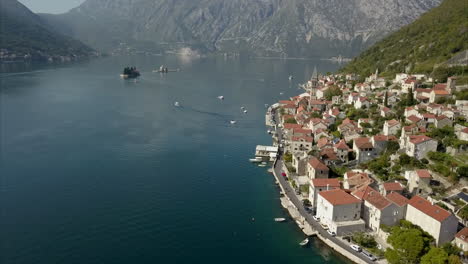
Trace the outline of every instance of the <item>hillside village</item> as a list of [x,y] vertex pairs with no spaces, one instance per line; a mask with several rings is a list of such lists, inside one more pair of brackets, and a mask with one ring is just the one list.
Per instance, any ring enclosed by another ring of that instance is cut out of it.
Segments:
[[[347,237],[381,257],[385,256],[389,263],[430,263],[422,261],[439,254],[457,264],[466,257],[468,250],[468,228],[464,227],[468,221],[468,152],[468,101],[466,97],[466,85],[457,86],[457,77],[451,76],[441,83],[424,74],[397,73],[392,80],[380,77],[378,71],[358,82],[361,77],[354,74],[341,74],[320,76],[315,69],[311,79],[301,86],[305,92],[288,100],[281,100],[270,108],[267,117],[267,122],[275,122],[276,129],[273,133],[274,144],[283,150],[284,171],[283,175],[295,189],[296,193],[313,214],[315,219],[337,237]],[[425,245],[413,256],[401,241],[405,235],[412,245],[420,236]],[[392,261],[404,257],[408,262]]]

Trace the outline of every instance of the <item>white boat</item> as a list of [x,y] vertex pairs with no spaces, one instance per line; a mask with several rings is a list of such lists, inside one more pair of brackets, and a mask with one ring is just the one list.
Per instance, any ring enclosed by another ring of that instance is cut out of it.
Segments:
[[176,101],[174,104],[174,106],[179,107],[180,107],[180,103]]
[[272,133],[271,130],[267,130],[267,133],[270,134]]
[[260,164],[257,166],[262,167],[266,167],[266,164]]
[[293,78],[293,76],[291,74],[288,79],[291,81]]
[[266,107],[264,108],[268,108],[269,105],[267,104],[263,105]]
[[267,162],[263,161],[265,162],[261,162],[261,164],[266,165],[267,165]]
[[281,92],[280,91],[280,95],[283,95],[285,93]]
[[246,113],[249,111],[245,110],[242,112]]
[[262,158],[260,157],[256,157],[252,159],[249,159],[250,162],[261,162],[262,160]]
[[238,122],[234,120],[231,120],[230,123],[232,124],[236,124]]
[[308,244],[309,243],[309,239],[307,238],[305,239],[299,243],[300,246],[304,246]]
[[243,110],[245,110],[245,107],[242,106],[240,109]]
[[274,218],[275,222],[282,222],[286,221],[286,218]]
[[224,100],[224,96],[218,96],[217,98],[221,100]]

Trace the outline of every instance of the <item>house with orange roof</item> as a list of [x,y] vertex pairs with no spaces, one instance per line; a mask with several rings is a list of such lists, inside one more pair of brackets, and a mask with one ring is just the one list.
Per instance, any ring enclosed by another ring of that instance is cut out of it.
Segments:
[[400,139],[400,144],[404,144],[405,145],[400,145],[400,147],[405,149],[406,154],[412,157],[419,159],[425,158],[428,152],[433,151],[437,151],[437,147],[438,143],[437,140],[435,140],[427,136],[423,135],[410,135],[406,137],[406,139],[402,141]]
[[407,207],[409,200],[404,196],[400,194],[395,192],[391,192],[385,196],[389,201],[396,205],[399,211],[398,215],[403,217],[400,219],[404,219],[406,216]]
[[390,120],[386,120],[384,123],[383,129],[383,133],[385,136],[392,135],[396,135],[401,128],[401,126],[400,122],[394,119]]
[[364,230],[365,226],[365,222],[360,218],[361,212],[361,201],[352,195],[341,189],[336,189],[332,190],[324,191],[318,193],[316,214],[320,219],[320,223],[327,225],[331,232],[335,232],[338,236]]
[[447,242],[451,242],[457,232],[458,220],[453,214],[446,210],[417,195],[409,200],[405,219],[420,227],[434,237],[437,246]]
[[463,229],[458,232],[455,236],[454,242],[452,243],[456,244],[454,245],[466,252],[468,251],[468,227],[464,227]]
[[307,174],[309,178],[309,179],[324,178],[328,178],[329,174],[329,168],[321,161],[317,158],[315,157],[311,157],[313,158],[310,158],[308,163],[307,166]]
[[318,193],[322,191],[332,190],[336,189],[340,189],[340,182],[337,178],[327,179],[312,179],[309,185],[309,198],[308,198],[311,203],[313,208],[316,208],[317,204],[317,201]]
[[392,181],[394,182],[387,182],[380,185],[380,190],[383,195],[386,195],[392,192],[396,192],[400,194],[402,194],[404,190],[404,185],[397,181]]
[[434,121],[434,126],[437,128],[442,128],[446,126],[452,127],[453,123],[451,119],[444,115],[440,115],[436,117]]
[[401,86],[403,94],[404,93],[408,93],[410,89],[414,91],[418,86],[418,81],[415,79],[410,79],[408,78],[403,82]]
[[333,148],[337,156],[341,161],[345,163],[349,161],[349,152],[352,151],[350,148],[342,138],[338,143],[334,144]]
[[344,174],[343,187],[345,189],[353,190],[364,186],[372,184],[374,181],[369,176],[369,175],[361,170],[350,170],[352,171],[348,171]]
[[370,105],[370,100],[366,97],[359,96],[355,101],[354,104],[354,108],[357,109],[368,109]]
[[313,137],[309,136],[292,136],[290,140],[288,140],[288,143],[286,148],[288,152],[303,151],[308,152],[312,149],[313,141]]
[[352,192],[355,197],[363,201],[361,211],[361,217],[365,222],[367,227],[374,231],[378,231],[383,223],[384,225],[391,226],[396,224],[405,217],[404,212],[400,208],[390,201],[376,190],[368,186],[365,186]]
[[430,186],[430,182],[432,178],[431,174],[432,174],[430,170],[424,169],[416,169],[418,170],[405,171],[405,177],[408,181],[407,185],[408,189],[409,192],[415,195],[417,194],[421,194],[424,192],[428,193],[432,192],[432,190]]
[[432,103],[436,102],[438,99],[443,98],[449,98],[451,97],[451,93],[445,89],[435,89],[435,88],[430,92],[429,102]]
[[398,140],[395,136],[391,135],[387,135],[389,136],[378,134],[380,135],[375,135],[371,137],[371,142],[374,148],[377,153],[378,154],[382,153],[387,147],[388,143],[392,141],[394,142],[398,142]]
[[375,150],[370,138],[366,137],[358,137],[353,140],[353,150],[356,154],[356,159],[358,163],[360,163],[368,161],[373,159],[377,157],[377,153]]

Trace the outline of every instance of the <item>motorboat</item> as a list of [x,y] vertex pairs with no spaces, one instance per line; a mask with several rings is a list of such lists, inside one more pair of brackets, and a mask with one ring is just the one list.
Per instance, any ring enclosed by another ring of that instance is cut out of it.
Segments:
[[309,239],[307,238],[305,239],[299,243],[300,246],[304,246],[308,244],[309,243]]
[[266,164],[260,163],[262,164],[257,165],[260,167],[266,167]]
[[180,107],[180,103],[176,101],[174,104],[174,106],[179,107]]
[[217,98],[221,100],[224,100],[224,96],[218,96]]
[[291,81],[293,78],[293,76],[291,75],[287,78]]
[[281,92],[280,91],[280,95],[283,95],[285,93]]
[[231,119],[230,124],[236,124],[237,122],[238,121],[232,120]]
[[286,221],[286,218],[274,218],[274,221],[277,222],[282,222]]
[[250,162],[255,162],[253,163],[258,162],[262,162],[262,158],[260,157],[256,157],[252,159],[249,159]]
[[245,110],[242,112],[246,113],[249,111]]
[[242,105],[240,109],[242,110],[245,110],[245,107],[243,106]]

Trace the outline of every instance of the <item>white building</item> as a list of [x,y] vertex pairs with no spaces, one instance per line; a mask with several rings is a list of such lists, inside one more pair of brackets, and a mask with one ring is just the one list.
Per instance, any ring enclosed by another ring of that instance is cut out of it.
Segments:
[[416,195],[409,201],[405,219],[420,227],[434,237],[437,245],[440,245],[453,240],[456,233],[457,233],[458,219],[453,214],[421,197]]
[[462,230],[455,235],[454,244],[459,248],[466,252],[468,251],[468,227],[464,227]]
[[419,159],[425,158],[428,152],[437,150],[437,146],[438,142],[435,140],[431,138],[424,135],[409,135],[411,136],[407,136],[405,149],[406,150],[406,154],[412,157]]
[[405,172],[405,177],[408,181],[408,191],[413,194],[416,195],[416,194],[420,194],[424,191],[427,192],[431,192],[430,184],[431,176],[431,172],[425,169],[418,169],[420,170],[406,171]]
[[309,161],[307,165],[307,170],[309,179],[324,178],[328,178],[329,170],[329,169],[325,164],[315,157],[312,157]]
[[405,217],[404,212],[400,207],[391,202],[377,191],[370,187],[366,186],[355,191],[353,195],[363,201],[361,212],[361,217],[365,222],[367,227],[377,232],[380,228],[381,224],[386,224],[384,225],[391,226],[396,224]]
[[388,136],[389,135],[396,135],[399,130],[401,129],[401,125],[400,122],[394,119],[390,120],[388,120],[384,122],[383,131],[384,135]]
[[361,201],[343,190],[339,189],[334,189],[336,190],[323,191],[318,194],[316,215],[320,218],[321,223],[327,225],[331,231],[335,232],[338,236],[358,231],[363,231],[365,227],[365,222],[360,218],[361,212]]
[[340,183],[338,179],[334,178],[330,179],[312,179],[310,184],[309,187],[309,199],[313,207],[315,208],[317,204],[317,201],[318,193],[324,191],[329,190],[340,189]]

